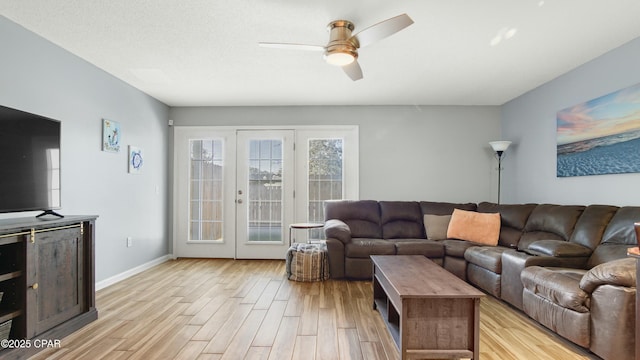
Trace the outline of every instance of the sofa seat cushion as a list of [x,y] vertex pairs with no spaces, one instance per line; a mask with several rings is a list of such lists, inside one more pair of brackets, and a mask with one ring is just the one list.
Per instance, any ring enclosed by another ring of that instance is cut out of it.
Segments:
[[448,256],[455,257],[464,258],[464,254],[467,249],[471,247],[480,246],[474,243],[462,240],[450,239],[441,241],[445,249],[445,254]]
[[441,242],[425,239],[395,239],[390,241],[396,246],[396,255],[423,255],[429,258],[444,258],[444,247]]
[[345,256],[353,258],[369,258],[370,255],[395,255],[396,247],[392,242],[386,240],[370,238],[354,238],[350,243],[345,245]]
[[536,295],[562,307],[578,312],[584,313],[589,312],[590,302],[589,294],[579,287],[580,280],[586,272],[585,270],[564,268],[548,268],[536,266],[532,266],[524,269],[521,274],[521,279],[525,289]]
[[591,249],[580,244],[559,240],[538,240],[530,244],[527,249],[534,254],[547,256],[566,257],[589,257],[593,253]]
[[494,247],[492,246],[475,246],[466,250],[463,257],[469,262],[497,274],[501,274],[502,268],[502,253],[508,248],[499,246]]

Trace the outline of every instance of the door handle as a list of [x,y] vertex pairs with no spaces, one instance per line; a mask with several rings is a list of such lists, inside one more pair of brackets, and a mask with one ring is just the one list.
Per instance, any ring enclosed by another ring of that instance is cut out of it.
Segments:
[[237,199],[237,203],[240,204],[244,203],[243,202],[243,200],[241,199]]

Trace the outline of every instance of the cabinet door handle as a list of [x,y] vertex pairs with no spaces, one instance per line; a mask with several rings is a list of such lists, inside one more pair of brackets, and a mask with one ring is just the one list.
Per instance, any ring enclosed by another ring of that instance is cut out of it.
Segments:
[[35,290],[37,290],[39,286],[38,283],[34,283],[33,285],[29,286],[31,288]]

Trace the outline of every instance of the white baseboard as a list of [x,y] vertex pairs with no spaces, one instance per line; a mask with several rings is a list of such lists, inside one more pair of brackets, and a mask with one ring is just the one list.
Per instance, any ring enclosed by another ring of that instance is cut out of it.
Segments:
[[95,283],[95,290],[97,291],[107,287],[135,275],[167,261],[176,258],[171,254],[169,254],[153,260],[121,273],[113,276],[104,280]]

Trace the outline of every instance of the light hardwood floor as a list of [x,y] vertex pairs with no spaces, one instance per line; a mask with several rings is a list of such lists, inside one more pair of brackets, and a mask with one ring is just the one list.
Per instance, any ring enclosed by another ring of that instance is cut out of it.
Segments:
[[[286,279],[284,261],[200,259],[180,259],[167,262],[97,292],[99,319],[61,341],[62,348],[44,350],[31,359],[274,359],[278,360],[299,359],[384,359],[395,360],[400,357],[378,313],[372,309],[371,283],[367,281],[330,281],[310,283],[291,282]],[[481,359],[550,359],[591,359],[588,353],[553,335],[530,320],[526,316],[488,296],[481,301]]]

